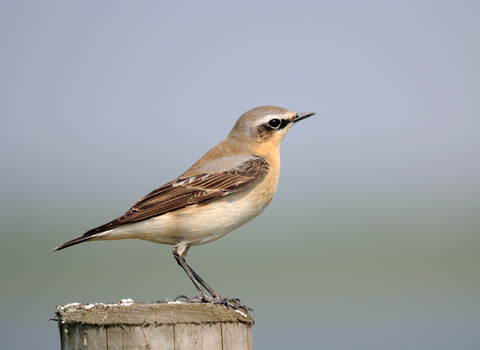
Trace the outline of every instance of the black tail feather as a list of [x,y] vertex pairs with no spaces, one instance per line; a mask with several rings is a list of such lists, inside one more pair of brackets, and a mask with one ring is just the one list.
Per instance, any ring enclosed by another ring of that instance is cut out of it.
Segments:
[[55,247],[51,250],[51,252],[61,250],[80,243],[87,241],[96,237],[96,235],[92,235],[90,236],[82,236],[67,242]]

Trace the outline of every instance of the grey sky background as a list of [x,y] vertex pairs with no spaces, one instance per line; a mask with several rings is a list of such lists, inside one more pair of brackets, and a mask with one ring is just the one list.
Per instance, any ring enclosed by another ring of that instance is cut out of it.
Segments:
[[228,134],[238,116],[259,105],[277,105],[296,112],[316,111],[317,115],[292,127],[281,146],[282,170],[278,190],[270,207],[255,221],[212,244],[192,249],[188,261],[219,293],[238,298],[255,309],[254,347],[260,349],[320,348],[391,349],[476,349],[479,343],[480,231],[480,4],[475,1],[312,2],[308,1],[179,2],[170,4],[154,2],[52,2],[14,1],[0,4],[0,145],[1,149],[0,248],[0,337],[7,348],[58,348],[57,326],[49,321],[55,306],[72,302],[113,302],[129,296],[139,302],[196,293],[171,255],[171,247],[131,241],[87,244],[49,255],[48,250],[120,215],[147,192],[175,178]]

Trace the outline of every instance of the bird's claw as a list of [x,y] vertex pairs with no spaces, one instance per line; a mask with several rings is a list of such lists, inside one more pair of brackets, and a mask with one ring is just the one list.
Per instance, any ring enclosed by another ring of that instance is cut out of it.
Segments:
[[248,306],[244,304],[237,298],[225,298],[220,296],[216,298],[213,300],[214,304],[219,304],[224,306],[228,308],[232,308],[235,310],[239,310],[240,308],[244,309],[247,313],[251,313],[252,319],[254,316],[254,310]]

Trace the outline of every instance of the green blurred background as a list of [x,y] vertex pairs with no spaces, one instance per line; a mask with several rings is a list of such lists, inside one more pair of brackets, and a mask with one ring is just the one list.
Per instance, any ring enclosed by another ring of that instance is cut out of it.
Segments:
[[140,302],[197,293],[172,256],[171,247],[138,241],[88,243],[51,254],[49,249],[122,214],[140,197],[177,176],[227,135],[236,119],[248,109],[271,103],[298,112],[316,111],[317,115],[292,127],[282,146],[282,171],[277,195],[262,216],[214,243],[190,249],[188,263],[221,294],[238,298],[255,309],[254,345],[256,349],[320,348],[325,349],[476,349],[480,348],[480,7],[477,1],[353,2],[264,1],[181,3],[53,2],[17,1],[0,4],[1,75],[0,134],[1,189],[0,210],[0,338],[4,349],[59,349],[57,323],[47,321],[54,316],[54,306],[74,302],[114,302],[128,297]]

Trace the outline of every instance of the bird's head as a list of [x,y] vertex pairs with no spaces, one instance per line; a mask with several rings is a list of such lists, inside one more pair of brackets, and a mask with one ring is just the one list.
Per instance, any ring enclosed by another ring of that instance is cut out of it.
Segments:
[[239,142],[247,144],[251,147],[257,148],[258,147],[278,147],[289,129],[295,123],[316,114],[312,112],[306,113],[295,113],[280,107],[270,106],[261,106],[248,111],[241,116],[238,120],[230,133],[229,138],[234,138]]

